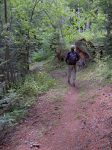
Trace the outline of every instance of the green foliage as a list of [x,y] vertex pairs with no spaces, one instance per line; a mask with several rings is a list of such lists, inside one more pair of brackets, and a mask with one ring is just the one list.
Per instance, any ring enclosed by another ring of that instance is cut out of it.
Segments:
[[27,112],[28,107],[29,107],[35,102],[38,95],[47,91],[56,84],[56,82],[51,76],[46,73],[42,72],[38,73],[40,74],[28,75],[25,80],[25,81],[21,83],[14,89],[10,90],[6,98],[8,99],[7,103],[10,103],[11,107],[12,106],[9,112],[4,114],[4,119],[6,119],[11,123],[15,123],[20,120],[20,119],[24,117],[24,116]]
[[[51,88],[53,85],[56,85],[56,83],[54,79],[51,78],[48,74],[45,73],[40,73],[40,74],[39,73],[37,77],[36,80],[38,80],[39,90],[41,92],[47,91],[49,88]],[[38,80],[39,79],[39,80]]]
[[43,73],[36,74],[38,75],[34,74],[36,75],[31,75],[27,76],[24,82],[24,84],[21,84],[23,85],[19,87],[18,90],[17,90],[19,94],[26,97],[30,97],[38,95],[38,93],[44,92],[48,90],[48,89],[54,85],[55,85],[55,80],[51,78],[48,74],[41,72]]
[[65,67],[65,62],[57,63],[59,62],[55,59],[55,55],[53,55],[50,57],[49,58],[44,65],[44,67],[46,71],[46,72],[50,72],[54,70],[59,69],[59,68],[62,69]]
[[15,89],[10,89],[7,94],[6,96],[9,100],[10,98],[10,100],[13,104],[14,101],[15,103],[18,102],[19,96],[16,92]]
[[94,32],[90,30],[87,31],[80,34],[79,38],[84,38],[88,41],[92,41],[96,44],[99,45],[103,45],[105,36],[105,31],[98,31]]
[[47,53],[49,52],[35,52],[32,57],[33,62],[38,62],[43,61],[47,59],[48,59],[49,55],[52,55]]
[[100,60],[98,58],[97,61],[98,67],[96,69],[97,76],[100,77],[100,80],[103,81],[110,83],[112,83],[112,65],[111,67],[112,59],[108,56]]
[[104,19],[105,27],[106,31],[107,31],[105,43],[105,50],[107,54],[112,56],[112,22],[111,24],[112,16],[112,8],[111,10],[112,6],[112,1],[110,0],[101,0],[103,1],[99,0],[99,4],[102,10],[106,17],[105,21]]
[[98,59],[100,58],[97,58],[95,59],[96,63],[90,63],[88,67],[84,70],[81,72],[80,72],[78,76],[79,80],[87,80],[91,81],[92,84],[104,84],[102,83],[107,84],[107,83],[111,84],[112,82],[112,65],[111,67],[112,59],[109,57],[105,57],[107,58],[104,58],[100,60]]
[[38,85],[37,84],[32,77],[27,77],[24,82],[22,86],[20,86],[19,90],[18,88],[18,93],[22,95],[21,96],[27,97],[31,96],[29,97],[36,96],[38,93]]
[[27,111],[26,109],[14,109],[13,111],[6,113],[5,112],[4,119],[5,119],[10,123],[8,124],[12,125],[16,123],[18,122],[16,121],[20,121],[25,115]]

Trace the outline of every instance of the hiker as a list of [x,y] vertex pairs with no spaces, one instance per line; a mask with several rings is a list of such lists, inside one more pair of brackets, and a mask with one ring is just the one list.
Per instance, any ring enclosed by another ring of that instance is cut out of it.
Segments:
[[71,51],[69,52],[68,53],[65,60],[68,65],[68,82],[70,85],[71,81],[70,83],[71,76],[73,81],[73,86],[75,86],[76,74],[76,64],[77,62],[80,58],[79,54],[76,52],[76,48],[75,45],[72,45],[71,47]]

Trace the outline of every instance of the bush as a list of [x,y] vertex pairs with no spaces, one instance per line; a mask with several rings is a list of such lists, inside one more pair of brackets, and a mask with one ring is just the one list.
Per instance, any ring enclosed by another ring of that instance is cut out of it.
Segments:
[[47,52],[35,52],[33,55],[33,59],[32,57],[33,62],[39,62],[45,60],[49,57],[50,54]]
[[46,73],[39,73],[36,78],[38,86],[39,86],[39,92],[43,92],[48,90],[50,88],[56,84],[55,80],[52,78]]
[[101,60],[97,60],[98,68],[97,66],[96,71],[100,78],[100,80],[104,80],[110,83],[112,83],[112,70],[111,63],[112,65],[112,60],[109,56],[107,57],[106,57]]
[[20,119],[24,117],[27,111],[26,109],[14,109],[14,110],[5,114],[4,119],[5,119],[9,122],[10,126],[12,123],[17,123],[15,122],[20,121]]
[[21,85],[20,86],[17,91],[20,95],[26,97],[26,96],[28,97],[31,96],[29,97],[36,96],[38,94],[38,90],[39,88],[33,77],[34,76],[27,76],[23,84]]
[[[29,75],[27,76],[24,82],[19,83],[19,84],[15,89],[11,89],[4,99],[3,100],[3,106],[1,103],[1,107],[5,106],[4,107],[4,112],[7,111],[7,113],[4,113],[3,117],[5,119],[9,122],[12,123],[16,123],[16,121],[18,121],[22,118],[23,118],[27,111],[28,107],[29,107],[37,100],[36,98],[38,95],[39,94],[48,90],[57,83],[55,81],[50,75],[46,74],[48,73],[41,72],[37,74]],[[2,113],[3,115],[3,112],[1,112]]]
[[55,84],[55,80],[50,77],[47,73],[41,72],[40,73],[32,75],[27,76],[24,82],[19,88],[18,90],[19,94],[24,95],[22,96],[32,97],[38,95],[38,93],[43,92],[47,90]]

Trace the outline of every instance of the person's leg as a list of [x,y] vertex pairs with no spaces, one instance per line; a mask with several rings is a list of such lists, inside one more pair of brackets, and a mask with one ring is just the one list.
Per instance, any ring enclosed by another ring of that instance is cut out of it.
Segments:
[[75,86],[76,76],[76,65],[74,65],[73,68],[72,76],[73,82],[73,86]]
[[68,65],[68,83],[70,84],[71,75],[72,71],[72,66],[70,65]]

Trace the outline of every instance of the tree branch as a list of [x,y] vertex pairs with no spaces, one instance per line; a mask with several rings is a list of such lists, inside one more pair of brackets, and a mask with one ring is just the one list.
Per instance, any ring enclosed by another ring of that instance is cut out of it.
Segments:
[[43,10],[44,12],[47,16],[48,17],[53,28],[56,29],[56,27],[52,22],[50,17],[46,10]]
[[34,6],[31,13],[30,22],[32,21],[34,13],[36,6],[41,0],[37,0],[39,1],[35,0]]

